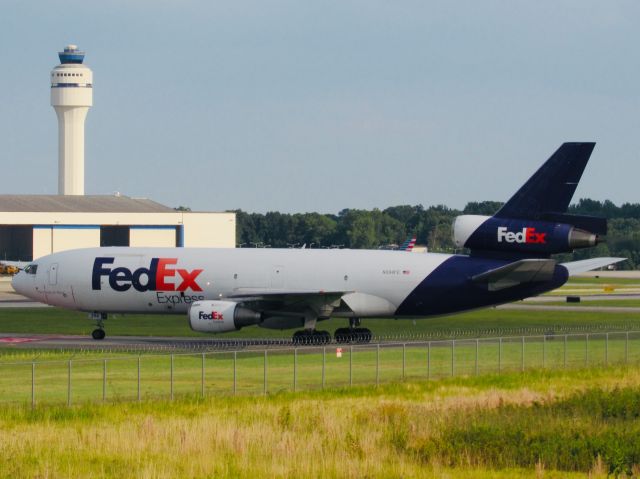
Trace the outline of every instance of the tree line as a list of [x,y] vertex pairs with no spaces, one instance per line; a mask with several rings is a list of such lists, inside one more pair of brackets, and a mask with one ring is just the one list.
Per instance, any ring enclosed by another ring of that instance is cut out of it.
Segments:
[[[409,236],[416,235],[418,245],[426,245],[431,252],[456,252],[452,237],[452,223],[456,216],[466,214],[493,215],[503,203],[493,201],[469,202],[462,211],[442,205],[425,207],[421,205],[406,205],[394,206],[381,210],[344,209],[337,214],[301,213],[291,214],[275,212],[262,213],[250,213],[236,209],[238,247],[271,247],[275,248],[300,247],[304,245],[308,248],[352,248],[373,249],[389,247],[400,244]],[[581,198],[577,203],[570,206],[567,213],[604,217],[608,219],[609,231],[605,241],[596,247],[558,256],[561,261],[577,260],[597,256],[622,256],[630,259],[620,267],[628,269],[640,268],[640,203],[626,203],[619,206],[608,200],[602,201]]]

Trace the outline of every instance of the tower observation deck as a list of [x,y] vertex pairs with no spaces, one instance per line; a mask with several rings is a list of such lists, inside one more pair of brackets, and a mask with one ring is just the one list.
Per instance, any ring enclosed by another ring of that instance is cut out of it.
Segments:
[[58,193],[62,195],[84,195],[84,125],[87,113],[92,104],[92,71],[83,64],[85,53],[81,51],[74,45],[69,45],[59,54],[60,64],[51,71],[51,104],[54,108],[58,117],[59,160]]

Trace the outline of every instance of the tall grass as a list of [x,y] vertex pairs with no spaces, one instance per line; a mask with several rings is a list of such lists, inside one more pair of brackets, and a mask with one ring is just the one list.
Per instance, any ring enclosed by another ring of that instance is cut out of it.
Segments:
[[183,398],[179,400],[67,407],[0,408],[0,477],[194,477],[541,477],[568,477],[591,472],[594,477],[605,477],[608,472],[637,473],[640,402],[640,369],[617,367],[576,371],[542,371],[418,382],[294,394],[283,393],[259,397]]

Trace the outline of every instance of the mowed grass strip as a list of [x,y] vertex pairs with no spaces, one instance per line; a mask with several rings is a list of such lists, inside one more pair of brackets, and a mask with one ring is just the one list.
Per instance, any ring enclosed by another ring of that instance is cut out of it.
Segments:
[[449,340],[414,343],[326,347],[314,347],[226,352],[101,356],[97,354],[84,354],[75,359],[53,360],[55,353],[48,353],[48,361],[0,361],[0,404],[49,404],[130,400],[198,395],[209,396],[276,394],[282,392],[319,390],[361,385],[382,384],[415,379],[433,379],[539,369],[558,369],[581,368],[599,365],[640,363],[640,332],[634,333],[603,333],[546,337],[523,337]]
[[574,303],[568,303],[567,301],[531,302],[524,304],[533,304],[539,306],[562,306],[603,307],[640,307],[640,299],[622,299],[614,298],[616,299],[587,300]]
[[224,477],[548,477],[607,477],[607,473],[637,474],[640,427],[640,369],[620,366],[576,371],[543,371],[401,383],[381,386],[361,386],[295,394],[283,393],[264,396],[213,397],[202,399],[194,395],[172,401],[164,400],[70,407],[0,408],[0,477],[155,477]]
[[[364,319],[363,325],[372,330],[377,337],[409,337],[423,335],[440,335],[444,336],[465,334],[465,336],[484,335],[501,336],[517,330],[532,329],[575,329],[584,330],[591,328],[601,330],[608,327],[615,329],[625,328],[640,329],[640,312],[627,312],[623,314],[586,311],[524,311],[490,308],[451,316],[410,320],[378,319]],[[209,335],[193,332],[187,324],[186,315],[118,315],[105,321],[107,335],[116,336],[195,337],[200,338],[291,338],[293,330],[272,330],[253,326],[220,335]],[[68,334],[89,336],[95,326],[84,313],[68,311],[54,308],[5,308],[0,310],[0,332],[22,334]],[[349,326],[347,319],[332,319],[318,323],[318,329],[333,332],[338,328]],[[0,355],[11,350],[11,346],[0,348]]]

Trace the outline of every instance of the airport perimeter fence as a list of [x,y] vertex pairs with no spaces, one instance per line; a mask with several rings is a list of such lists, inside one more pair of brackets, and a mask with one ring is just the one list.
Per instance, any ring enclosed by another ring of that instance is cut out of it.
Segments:
[[[72,345],[60,344],[55,347],[56,352],[71,354],[89,352],[106,354],[115,353],[127,353],[132,354],[151,353],[229,351],[245,349],[258,349],[290,347],[295,345],[291,338],[220,338],[200,337],[198,338],[175,338],[171,342],[164,337],[157,341],[153,338],[106,345],[100,341],[93,341],[88,344],[78,343]],[[625,321],[616,323],[578,324],[566,324],[529,327],[455,328],[435,329],[427,332],[378,335],[372,334],[370,344],[395,342],[394,343],[424,342],[471,338],[483,339],[496,337],[519,336],[543,336],[549,337],[566,335],[623,332],[640,332],[640,321]],[[23,354],[20,349],[9,350],[5,348],[2,352],[5,358],[14,355],[18,356]],[[51,346],[41,346],[38,342],[30,343],[32,349],[51,350]],[[324,345],[328,347],[345,345],[333,339]],[[302,337],[297,346],[313,346]]]
[[243,395],[304,391],[360,385],[375,385],[406,380],[430,380],[439,378],[542,369],[580,368],[616,364],[640,364],[640,331],[459,339],[416,342],[310,346],[255,350],[215,351],[195,353],[150,354],[92,357],[64,360],[0,362],[0,405],[17,404],[72,404],[84,402],[141,400],[182,396]]

